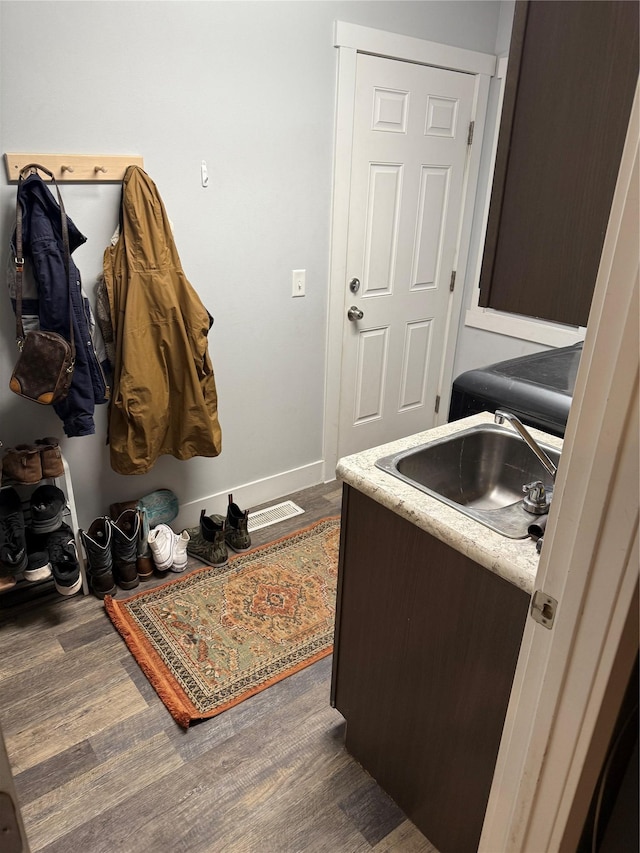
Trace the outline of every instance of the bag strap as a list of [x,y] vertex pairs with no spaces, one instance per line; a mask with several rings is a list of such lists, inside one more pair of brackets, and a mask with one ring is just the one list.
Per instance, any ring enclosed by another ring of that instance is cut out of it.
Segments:
[[19,191],[25,178],[25,173],[31,170],[40,170],[49,176],[56,189],[61,217],[61,231],[63,244],[64,264],[68,289],[69,309],[69,323],[70,327],[69,340],[73,357],[75,357],[75,351],[73,313],[70,276],[70,249],[67,217],[62,198],[58,185],[53,174],[43,166],[34,163],[24,166],[20,171],[16,204],[16,254],[14,259],[16,275],[16,341],[21,351],[25,336],[22,315],[22,290],[24,265],[23,242],[23,218]]

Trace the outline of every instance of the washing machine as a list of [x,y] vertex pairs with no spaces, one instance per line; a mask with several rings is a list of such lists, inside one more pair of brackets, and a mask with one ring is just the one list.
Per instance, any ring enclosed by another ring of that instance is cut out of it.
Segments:
[[448,420],[454,421],[476,413],[504,408],[517,416],[524,424],[563,438],[572,400],[576,376],[583,346],[581,342],[574,345],[515,358],[464,372],[454,380]]

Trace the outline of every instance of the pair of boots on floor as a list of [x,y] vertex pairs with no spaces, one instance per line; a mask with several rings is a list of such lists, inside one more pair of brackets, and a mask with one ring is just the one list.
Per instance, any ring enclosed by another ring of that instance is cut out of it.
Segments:
[[160,524],[144,537],[145,529],[140,511],[136,508],[127,508],[121,512],[115,521],[107,516],[96,518],[87,530],[80,531],[87,558],[88,577],[92,590],[97,597],[103,598],[107,595],[115,595],[118,587],[127,591],[138,586],[141,580],[148,580],[153,576],[154,567],[163,572],[170,569],[176,572],[183,572],[187,564],[187,532],[177,535],[165,524]]
[[251,548],[251,539],[248,530],[248,510],[241,510],[228,494],[229,504],[226,517],[219,515],[206,516],[206,510],[202,510],[199,527],[186,529],[177,535],[168,524],[160,523],[149,530],[136,507],[124,509],[115,521],[107,516],[96,518],[86,531],[79,530],[87,558],[88,577],[93,593],[100,598],[117,593],[117,586],[126,591],[137,587],[140,581],[151,578],[155,569],[162,573],[167,571],[182,572],[186,568],[188,555],[215,567],[224,566],[228,560],[227,546],[239,553]]
[[188,554],[211,566],[218,567],[226,565],[228,558],[228,547],[237,552],[248,551],[251,546],[251,539],[248,530],[248,510],[241,510],[233,500],[233,496],[229,493],[227,513],[226,517],[215,514],[207,517],[205,508],[201,511],[199,527],[188,529],[189,539],[187,543],[187,550]]
[[140,517],[137,509],[132,508],[123,510],[115,521],[107,516],[100,517],[94,520],[86,531],[80,529],[80,534],[86,554],[88,578],[93,592],[99,598],[116,594],[118,586],[125,590],[133,589],[139,585],[140,577],[144,579],[153,575],[153,566],[149,560],[148,565],[142,562],[138,563],[138,543],[140,531]]

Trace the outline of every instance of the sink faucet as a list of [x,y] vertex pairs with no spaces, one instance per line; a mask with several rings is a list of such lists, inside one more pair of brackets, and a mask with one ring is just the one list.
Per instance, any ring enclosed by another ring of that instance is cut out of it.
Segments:
[[497,424],[503,424],[506,419],[519,434],[526,443],[555,482],[557,472],[557,468],[548,456],[537,443],[517,417],[511,413],[503,410],[495,410],[494,422]]

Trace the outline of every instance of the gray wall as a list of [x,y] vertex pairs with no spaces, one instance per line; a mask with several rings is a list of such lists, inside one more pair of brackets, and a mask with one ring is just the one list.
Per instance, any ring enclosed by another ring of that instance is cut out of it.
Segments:
[[[143,155],[146,170],[157,184],[174,226],[175,239],[186,274],[215,319],[209,343],[219,390],[223,451],[217,459],[182,462],[165,456],[148,475],[124,477],[111,472],[105,440],[106,406],[96,411],[97,435],[61,441],[71,468],[81,526],[107,511],[110,502],[139,496],[164,485],[175,489],[182,505],[197,502],[187,523],[196,523],[198,501],[209,513],[223,510],[223,495],[232,489],[244,504],[267,492],[250,484],[267,483],[268,499],[277,497],[283,471],[304,470],[321,459],[333,137],[337,52],[332,43],[333,21],[338,19],[491,53],[497,41],[500,2],[186,2],[4,2],[0,3],[0,151],[5,152],[129,153]],[[120,185],[63,185],[66,210],[89,241],[73,255],[91,297],[105,248],[117,222]],[[7,296],[0,318],[0,437],[6,446],[63,431],[53,412],[17,398],[6,389],[15,356],[13,317]],[[1,266],[5,269],[16,187],[7,185],[3,168],[0,187]],[[291,269],[307,269],[307,297],[291,299]],[[209,163],[209,188],[200,187],[200,161]]]

